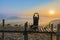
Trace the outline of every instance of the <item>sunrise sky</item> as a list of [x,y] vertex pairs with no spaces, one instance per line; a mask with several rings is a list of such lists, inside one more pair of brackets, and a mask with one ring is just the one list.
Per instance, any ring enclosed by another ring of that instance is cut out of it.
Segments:
[[4,18],[5,20],[6,18],[6,23],[21,23],[22,22],[23,23],[27,21],[31,22],[32,24],[32,17],[35,12],[39,13],[40,17],[39,23],[44,24],[45,24],[54,19],[59,19],[60,17],[60,0],[0,0],[0,20]]

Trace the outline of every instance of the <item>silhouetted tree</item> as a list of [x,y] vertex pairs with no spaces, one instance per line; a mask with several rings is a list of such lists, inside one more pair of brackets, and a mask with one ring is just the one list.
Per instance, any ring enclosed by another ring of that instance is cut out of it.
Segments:
[[11,24],[7,24],[7,26],[11,26]]
[[20,24],[19,27],[21,26]]
[[13,25],[17,27],[18,27],[18,24]]

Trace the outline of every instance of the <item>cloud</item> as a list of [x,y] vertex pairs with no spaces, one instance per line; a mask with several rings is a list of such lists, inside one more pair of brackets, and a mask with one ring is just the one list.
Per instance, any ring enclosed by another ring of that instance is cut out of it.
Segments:
[[19,19],[19,17],[17,16],[11,16],[9,17],[5,19]]

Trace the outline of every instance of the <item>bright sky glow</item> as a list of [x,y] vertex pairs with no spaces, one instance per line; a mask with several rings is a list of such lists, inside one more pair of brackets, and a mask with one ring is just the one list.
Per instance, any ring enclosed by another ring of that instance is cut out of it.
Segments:
[[50,10],[50,14],[53,15],[55,13],[54,10]]

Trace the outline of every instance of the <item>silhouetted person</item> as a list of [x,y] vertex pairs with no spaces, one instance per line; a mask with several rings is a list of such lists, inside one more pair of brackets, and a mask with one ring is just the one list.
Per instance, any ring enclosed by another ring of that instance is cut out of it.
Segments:
[[34,13],[33,18],[33,25],[34,29],[38,29],[38,27],[39,15],[38,13]]

